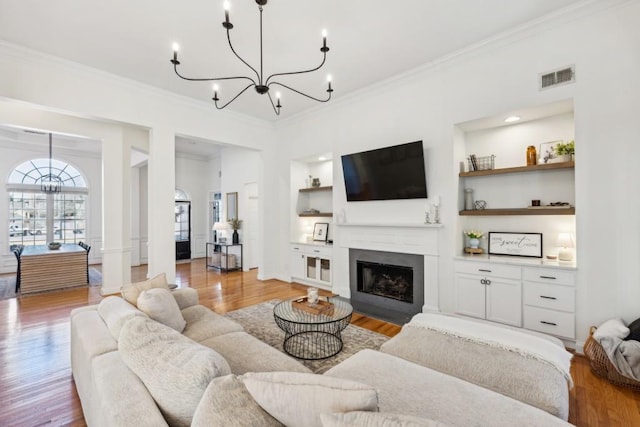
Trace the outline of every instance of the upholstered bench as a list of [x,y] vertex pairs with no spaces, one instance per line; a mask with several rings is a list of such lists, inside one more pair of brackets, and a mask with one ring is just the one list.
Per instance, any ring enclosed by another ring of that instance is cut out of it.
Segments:
[[569,404],[568,391],[572,384],[569,370],[572,354],[566,351],[560,340],[541,334],[511,327],[454,316],[431,313],[420,313],[404,326],[402,332],[381,346],[381,351],[464,380],[539,408],[567,421]]

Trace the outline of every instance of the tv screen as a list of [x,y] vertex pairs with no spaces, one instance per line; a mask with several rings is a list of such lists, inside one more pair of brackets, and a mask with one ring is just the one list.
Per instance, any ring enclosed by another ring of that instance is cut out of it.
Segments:
[[427,198],[425,166],[422,141],[417,141],[404,144],[342,156],[342,165],[347,197],[347,201],[385,200]]

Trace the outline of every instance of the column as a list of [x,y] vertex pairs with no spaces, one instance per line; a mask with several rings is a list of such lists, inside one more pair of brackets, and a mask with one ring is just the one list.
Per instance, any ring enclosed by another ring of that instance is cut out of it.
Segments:
[[174,230],[175,218],[174,214],[175,202],[175,132],[171,129],[158,127],[154,127],[150,132],[149,156],[148,165],[148,276],[152,277],[160,273],[166,273],[168,283],[175,283],[175,239]]
[[103,138],[102,147],[102,236],[103,240],[102,257],[102,270],[103,282],[101,292],[104,295],[119,293],[122,285],[131,282],[131,261],[130,234],[131,230],[130,217],[130,190],[131,186],[130,177],[130,157],[131,145],[124,140],[121,130],[110,132]]

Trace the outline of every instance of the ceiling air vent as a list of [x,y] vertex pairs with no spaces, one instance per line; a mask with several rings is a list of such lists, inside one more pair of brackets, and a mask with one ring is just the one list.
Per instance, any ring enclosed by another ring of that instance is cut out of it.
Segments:
[[575,81],[575,66],[569,66],[561,69],[556,70],[549,72],[543,73],[539,75],[539,80],[540,90],[544,89],[557,86],[576,82]]

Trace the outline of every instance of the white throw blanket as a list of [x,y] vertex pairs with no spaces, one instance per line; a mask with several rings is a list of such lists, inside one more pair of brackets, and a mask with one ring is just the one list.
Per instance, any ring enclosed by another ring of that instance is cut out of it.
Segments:
[[519,331],[455,317],[431,313],[420,313],[413,317],[407,326],[423,328],[469,341],[501,349],[519,354],[526,358],[531,358],[550,365],[562,373],[572,388],[573,384],[570,372],[571,360],[573,356],[562,347],[552,342],[536,336],[523,333]]
[[635,380],[640,382],[640,342],[631,340],[624,341],[630,332],[621,319],[611,319],[602,324],[594,333],[593,337],[603,348],[609,359],[621,375]]

